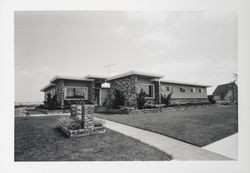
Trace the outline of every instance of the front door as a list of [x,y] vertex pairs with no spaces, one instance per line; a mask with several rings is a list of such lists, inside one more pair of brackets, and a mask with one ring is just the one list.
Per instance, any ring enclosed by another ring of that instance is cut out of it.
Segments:
[[95,89],[95,105],[100,105],[100,89]]

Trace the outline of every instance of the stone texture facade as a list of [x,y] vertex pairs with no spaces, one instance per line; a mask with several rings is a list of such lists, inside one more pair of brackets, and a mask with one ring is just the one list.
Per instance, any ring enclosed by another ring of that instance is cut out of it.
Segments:
[[208,104],[210,103],[208,99],[209,98],[171,98],[170,103],[170,105],[181,105],[192,104],[196,105],[197,104]]
[[80,119],[81,121],[81,127],[83,128],[72,130],[70,130],[68,126],[62,123],[59,123],[59,128],[69,137],[73,137],[86,136],[95,134],[100,133],[105,133],[106,129],[102,126],[104,125],[95,126],[94,117],[94,105],[71,105],[71,119]]
[[64,107],[64,92],[65,84],[64,80],[61,80],[57,81],[57,82],[55,86],[57,97],[57,101],[59,105],[60,103],[61,107]]
[[110,90],[109,99],[112,99],[113,97],[113,93],[115,89],[121,90],[124,94],[125,98],[125,105],[128,106],[132,106],[136,107],[137,106],[136,95],[137,91],[136,93],[135,81],[136,77],[135,75],[130,75],[132,76],[129,76],[114,80],[110,81]]
[[93,81],[91,82],[89,82],[88,89],[88,99],[91,104],[94,104],[95,100],[95,82]]
[[68,105],[75,104],[93,104],[95,101],[95,83],[94,81],[90,81],[88,82],[86,87],[88,88],[88,99],[86,100],[65,100],[64,91],[65,93],[65,87],[68,86],[75,86],[73,85],[68,85],[72,82],[63,80],[58,80],[56,83],[55,88],[57,96],[57,100],[58,104],[62,107],[64,107]]

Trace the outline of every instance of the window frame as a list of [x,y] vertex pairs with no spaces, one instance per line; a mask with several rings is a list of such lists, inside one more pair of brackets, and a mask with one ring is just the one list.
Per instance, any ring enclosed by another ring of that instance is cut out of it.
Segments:
[[203,89],[201,88],[199,88],[199,93],[203,93]]
[[[88,87],[74,86],[65,86],[64,89],[64,99],[67,100],[88,100]],[[82,99],[83,98],[67,98],[67,88],[82,88],[86,89],[86,98]]]
[[[166,90],[167,92],[171,92],[172,91],[172,86],[168,86],[166,85],[165,87],[166,87]],[[169,88],[167,89],[167,88]],[[168,89],[169,89],[169,90]]]
[[[185,93],[186,92],[186,88],[184,87],[180,87],[180,91],[182,93]],[[185,91],[181,91],[183,88],[184,90]]]
[[195,93],[196,92],[195,88],[191,88],[191,93]]
[[[152,86],[153,90],[153,96],[151,97],[146,96],[145,98],[150,99],[155,99],[155,89],[153,84],[151,84],[141,83],[141,86],[145,85],[143,86],[149,86],[147,87]],[[141,87],[141,89],[142,89],[142,88]],[[144,92],[145,92],[145,91],[144,90]]]

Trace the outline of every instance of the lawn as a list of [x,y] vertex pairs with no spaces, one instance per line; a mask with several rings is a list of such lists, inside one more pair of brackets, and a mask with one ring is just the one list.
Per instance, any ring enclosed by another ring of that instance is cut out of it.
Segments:
[[85,137],[71,138],[66,138],[56,127],[57,120],[64,116],[46,116],[42,117],[15,117],[15,161],[118,161],[141,160],[171,160],[171,156],[155,148],[149,146],[139,141],[116,132],[109,130],[104,134],[99,134]]
[[102,114],[98,114],[97,117],[106,119],[136,127],[161,134],[202,147],[236,133],[238,132],[238,112],[237,108],[229,107],[204,106],[206,107],[197,107],[189,109],[182,111],[172,111],[157,113],[150,113],[134,115],[117,114],[109,115]]

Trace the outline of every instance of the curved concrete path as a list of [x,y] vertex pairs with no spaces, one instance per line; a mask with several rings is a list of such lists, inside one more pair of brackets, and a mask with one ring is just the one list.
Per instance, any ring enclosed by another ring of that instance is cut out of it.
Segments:
[[[109,128],[110,129],[139,140],[145,143],[169,154],[172,155],[175,160],[232,160],[232,159],[216,153],[207,150],[175,139],[162,135],[148,131],[137,128],[122,124],[111,121],[100,119],[101,120],[105,121],[105,127]],[[98,119],[100,118],[95,118]]]

